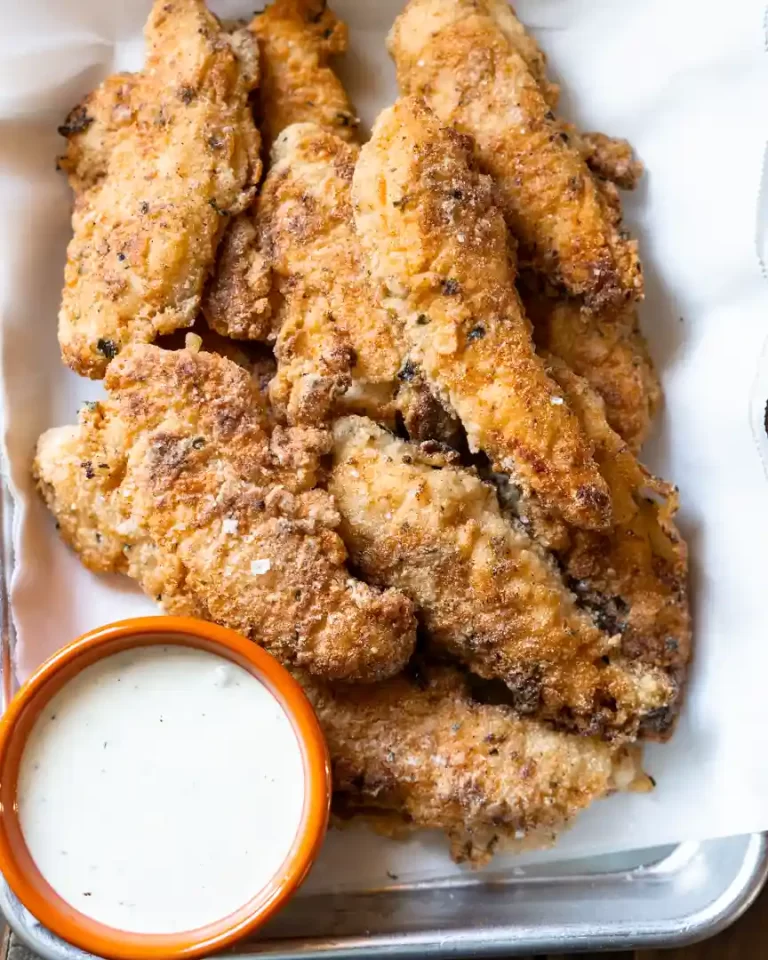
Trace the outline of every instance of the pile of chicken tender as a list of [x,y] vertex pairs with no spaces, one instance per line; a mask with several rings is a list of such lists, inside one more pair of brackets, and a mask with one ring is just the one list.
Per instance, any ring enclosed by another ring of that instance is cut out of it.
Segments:
[[60,129],[67,146],[59,161],[75,195],[58,331],[63,361],[84,378],[103,379],[107,399],[84,405],[77,423],[42,435],[32,470],[62,537],[91,571],[128,575],[167,613],[213,620],[263,645],[297,677],[317,712],[332,758],[337,821],[361,818],[391,836],[426,827],[446,833],[454,859],[482,865],[496,852],[550,845],[580,810],[616,791],[649,791],[655,783],[642,769],[641,743],[669,739],[680,709],[691,647],[686,548],[674,524],[678,491],[649,473],[636,458],[661,401],[659,383],[637,321],[644,281],[636,242],[623,226],[619,189],[632,189],[643,171],[627,142],[581,131],[558,117],[558,87],[548,78],[545,57],[505,0],[409,0],[388,34],[401,97],[378,116],[368,140],[332,63],[347,47],[347,29],[323,0],[276,0],[247,24],[220,22],[200,0],[157,0],[148,21],[144,70],[111,76],[71,111]]

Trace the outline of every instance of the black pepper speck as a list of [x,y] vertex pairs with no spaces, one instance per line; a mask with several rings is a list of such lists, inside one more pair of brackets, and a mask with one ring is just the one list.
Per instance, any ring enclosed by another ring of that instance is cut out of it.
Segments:
[[97,340],[97,351],[109,360],[113,359],[119,352],[119,346],[113,340],[101,338]]

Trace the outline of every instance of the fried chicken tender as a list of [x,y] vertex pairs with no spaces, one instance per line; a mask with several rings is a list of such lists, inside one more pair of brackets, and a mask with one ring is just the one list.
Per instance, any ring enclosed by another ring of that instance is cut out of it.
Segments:
[[[508,43],[524,61],[540,89],[542,95],[552,110],[556,109],[559,101],[560,91],[559,85],[551,82],[547,74],[547,58],[532,35],[528,33],[510,5],[504,0],[498,3],[490,2],[483,6],[483,11],[492,15],[498,28],[503,34]],[[441,21],[446,14],[440,12],[440,8],[434,8]],[[427,16],[435,15],[428,11]]]
[[[688,591],[688,554],[686,545],[673,521],[678,507],[678,489],[651,475],[636,459],[628,447],[607,423],[603,402],[584,379],[574,374],[563,362],[550,358],[552,373],[595,446],[595,457],[610,487],[614,508],[614,528],[605,534],[570,529],[567,546],[558,551],[558,559],[568,583],[602,629],[621,636],[621,649],[626,657],[666,670],[678,688],[682,688],[691,653],[691,624]],[[669,738],[682,702],[682,696],[642,719],[642,734],[657,739]]]
[[[330,56],[346,51],[347,29],[321,0],[278,0],[256,15],[248,28],[258,46],[261,77],[258,94],[260,127],[268,150],[284,129],[294,123],[312,122],[349,142],[354,142],[359,122],[340,82],[327,63]],[[204,314],[214,330],[238,339],[267,339],[271,332],[272,305],[270,301],[271,277],[268,265],[259,251],[256,227],[250,213],[236,217],[224,239],[215,277],[209,285],[203,304]]]
[[319,684],[301,676],[327,740],[332,763],[335,811],[345,817],[364,815],[381,832],[397,835],[414,828],[441,829],[447,834],[453,859],[480,867],[497,851],[552,845],[558,833],[594,801],[618,790],[648,791],[652,781],[642,772],[638,749],[557,732],[542,723],[517,716],[509,707],[479,703],[472,698],[465,676],[451,667],[424,668],[417,676],[401,675],[384,683],[361,687]]
[[[633,190],[643,172],[643,165],[635,158],[631,145],[624,139],[610,137],[600,133],[581,133],[571,124],[560,124],[595,175],[624,189]],[[506,0],[491,1],[483,8],[491,14],[507,40],[527,65],[550,109],[556,110],[561,88],[547,76],[547,59],[532,35],[528,33]]]
[[265,338],[276,334],[279,371],[272,390],[273,400],[291,422],[319,423],[335,411],[364,413],[392,426],[400,416],[412,437],[437,438],[461,448],[464,436],[456,418],[437,401],[408,357],[402,335],[378,303],[370,285],[352,220],[349,182],[358,154],[354,114],[341,84],[325,62],[331,49],[339,53],[346,46],[346,28],[319,0],[280,0],[254,19],[251,27],[259,41],[264,80],[261,87],[261,111],[273,145],[272,164],[255,215],[243,214],[231,227],[203,308],[212,328],[235,337]]
[[480,167],[495,178],[507,222],[521,245],[521,260],[573,295],[582,295],[591,310],[642,297],[643,283],[636,242],[623,237],[604,192],[592,176],[579,146],[571,141],[569,130],[552,113],[553,92],[547,84],[543,60],[504,0],[410,0],[389,34],[388,47],[396,63],[399,86],[404,94],[423,96],[442,121],[473,138]]
[[412,652],[416,627],[410,602],[396,591],[380,591],[352,578],[345,567],[346,551],[336,531],[340,519],[330,496],[316,487],[321,457],[329,449],[329,434],[313,428],[285,428],[275,425],[257,387],[245,369],[217,355],[133,344],[109,366],[105,383],[110,398],[82,412],[79,425],[50,430],[40,438],[34,468],[40,491],[58,521],[62,535],[92,571],[126,573],[170,613],[192,615],[227,625],[261,644],[286,663],[302,665],[323,678],[367,681],[384,678],[402,669]]
[[272,305],[272,279],[268,264],[258,248],[257,232],[250,212],[244,212],[234,218],[221,241],[214,274],[205,289],[201,305],[202,312],[210,328],[220,335],[236,340],[268,340],[271,331]]
[[328,487],[343,518],[339,531],[356,566],[370,583],[398,589],[415,601],[432,648],[458,658],[480,677],[505,681],[516,709],[582,733],[634,737],[647,716],[656,717],[676,700],[679,689],[663,670],[630,662],[620,654],[618,631],[601,632],[564,584],[552,558],[534,542],[522,526],[503,518],[493,487],[466,470],[391,435],[368,420],[351,416],[334,424],[333,466]]
[[[603,399],[609,424],[625,440],[632,451],[637,453],[649,433],[652,420],[662,400],[661,386],[644,338],[640,331],[637,310],[633,304],[592,311],[585,308],[582,300],[568,297],[553,288],[541,277],[528,272],[521,275],[519,287],[527,313],[534,325],[534,337],[538,347],[564,360],[576,373],[585,378]],[[597,175],[611,182],[602,185],[608,203],[613,204],[618,224],[621,215],[620,201],[613,185],[633,190],[643,170],[627,141],[610,138],[602,134],[579,134],[569,126],[572,138],[582,151],[588,164]]]
[[[359,122],[339,80],[328,65],[329,56],[344,52],[347,44],[347,27],[330,11],[322,0],[277,0],[254,17],[249,27],[251,38],[258,47],[261,76],[258,92],[259,125],[268,150],[283,130],[294,123],[311,122],[347,141],[354,142]],[[256,228],[250,213],[235,218],[223,241],[215,276],[207,288],[202,310],[212,328],[223,334],[239,339],[267,339],[271,333],[270,274],[268,265],[259,251]]]
[[260,245],[273,276],[275,311],[277,374],[271,385],[272,402],[294,423],[320,423],[335,411],[364,413],[391,425],[400,411],[410,429],[422,436],[439,430],[441,439],[450,436],[455,423],[428,391],[413,365],[408,366],[404,342],[400,331],[376,299],[353,223],[351,204],[351,178],[360,148],[313,124],[294,124],[282,132],[273,146],[273,160],[255,210]]
[[64,360],[80,374],[100,379],[110,361],[127,343],[152,341],[157,335],[192,325],[199,308],[203,285],[214,263],[215,252],[228,218],[248,206],[260,176],[259,137],[252,120],[247,96],[257,80],[257,61],[240,39],[226,34],[201,0],[157,0],[146,27],[147,58],[144,70],[131,78],[121,74],[108,80],[71,113],[61,131],[68,137],[67,153],[59,163],[69,175],[76,197],[59,322],[59,338]]
[[360,399],[364,407],[368,391],[392,405],[403,351],[396,329],[374,296],[354,229],[350,202],[351,180],[359,149],[314,124],[296,124],[283,131],[274,144],[271,167],[257,204],[256,216],[262,250],[266,251],[282,299],[275,350],[278,361],[278,375],[273,383],[272,399],[295,422],[315,422],[323,419],[355,381],[352,403]]
[[631,144],[624,139],[610,137],[604,134],[596,133],[580,134],[583,155],[588,166],[598,177],[611,182],[621,189],[628,190],[635,189],[643,173],[643,164],[635,158]]
[[356,226],[383,303],[402,323],[411,356],[439,397],[461,419],[473,450],[483,450],[502,470],[514,473],[517,479],[574,524],[590,528],[606,527],[610,521],[609,491],[592,458],[590,445],[534,350],[530,327],[515,289],[515,273],[504,219],[494,204],[491,180],[472,169],[469,140],[442,125],[422,101],[411,97],[381,113],[370,141],[363,147],[353,178]]
[[661,386],[644,338],[640,332],[637,312],[632,306],[608,313],[604,311],[594,313],[584,310],[578,300],[546,295],[523,283],[520,288],[527,313],[534,325],[534,337],[538,347],[562,359],[576,373],[585,378],[604,401],[606,417],[610,426],[627,444],[632,452],[637,453],[648,435],[653,418],[661,403],[662,393]]
[[274,0],[264,11],[256,14],[249,27],[258,42],[262,75],[258,96],[261,130],[268,148],[285,128],[295,123],[312,122],[349,142],[355,142],[360,122],[339,79],[328,65],[329,58],[346,52],[347,46],[347,27],[328,7],[325,0]]

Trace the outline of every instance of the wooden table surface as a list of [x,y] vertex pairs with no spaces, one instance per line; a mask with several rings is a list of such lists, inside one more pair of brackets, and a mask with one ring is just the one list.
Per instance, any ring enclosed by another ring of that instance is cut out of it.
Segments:
[[[768,960],[768,886],[753,907],[735,924],[719,936],[700,944],[681,949],[669,950],[637,951],[633,954],[621,953],[582,954],[580,959],[591,958],[595,960]],[[38,960],[12,934],[0,960]],[[542,956],[528,960],[565,960],[561,957]]]

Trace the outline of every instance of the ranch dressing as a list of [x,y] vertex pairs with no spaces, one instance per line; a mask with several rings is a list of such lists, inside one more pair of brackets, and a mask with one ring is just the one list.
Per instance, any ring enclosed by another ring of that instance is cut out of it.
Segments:
[[304,794],[303,758],[291,722],[272,693],[247,671],[211,653],[172,644],[134,649],[105,658],[84,670],[56,694],[36,721],[22,756],[18,788],[19,819],[28,848],[41,873],[62,898],[87,915],[110,926],[134,933],[177,933],[219,920],[244,905],[275,876],[293,845],[302,815]]

